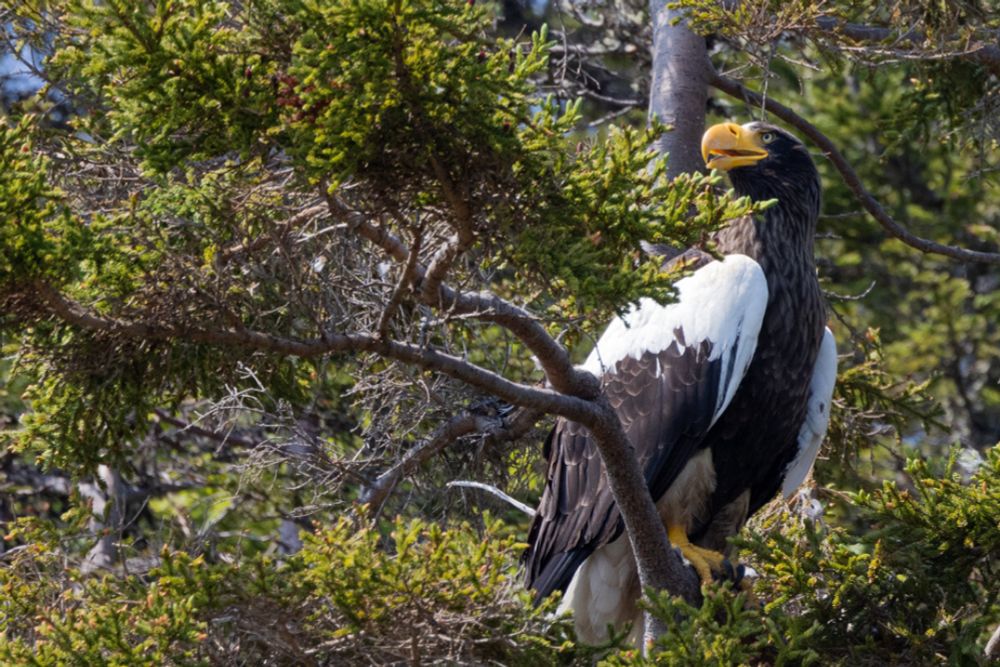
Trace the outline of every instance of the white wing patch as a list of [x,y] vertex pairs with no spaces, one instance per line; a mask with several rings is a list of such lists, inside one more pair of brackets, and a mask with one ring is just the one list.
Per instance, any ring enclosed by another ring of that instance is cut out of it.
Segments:
[[646,353],[658,354],[676,342],[681,353],[687,347],[696,347],[706,340],[713,344],[708,360],[721,359],[723,372],[712,425],[729,405],[752,359],[768,300],[768,290],[765,276],[760,266],[748,256],[736,254],[711,263],[676,283],[678,301],[663,307],[650,299],[643,299],[624,316],[612,321],[582,367],[600,377],[606,372],[613,372],[617,363],[627,357],[639,358]]
[[798,452],[786,470],[782,485],[782,493],[787,498],[791,497],[806,477],[813,465],[828,428],[833,390],[835,385],[837,370],[837,359],[836,344],[831,330],[826,328],[816,360],[810,385],[807,413],[798,436]]

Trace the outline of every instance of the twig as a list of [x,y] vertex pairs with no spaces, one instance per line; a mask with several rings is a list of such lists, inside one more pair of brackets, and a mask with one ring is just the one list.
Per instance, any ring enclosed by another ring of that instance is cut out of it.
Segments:
[[800,131],[821,149],[840,174],[859,202],[886,231],[906,244],[922,252],[938,254],[962,261],[1000,264],[1000,253],[978,251],[942,244],[914,235],[892,218],[870,192],[865,188],[858,175],[830,139],[813,125],[789,108],[770,97],[766,100],[740,83],[713,71],[710,75],[709,84],[727,94],[754,106],[760,105]]
[[481,490],[491,494],[499,498],[530,517],[534,517],[536,511],[529,506],[517,500],[494,486],[480,482],[461,480],[447,482],[446,487],[451,488],[457,487],[462,488],[473,488]]
[[[856,42],[880,42],[907,43],[919,45],[926,40],[925,32],[914,29],[903,32],[898,32],[888,28],[846,22],[833,17],[825,16],[816,19],[816,25],[819,30],[845,36]],[[1000,74],[1000,46],[988,42],[975,44],[961,51],[938,54],[917,54],[919,59],[963,59],[975,62],[985,67],[995,74]],[[997,34],[992,39],[996,40]]]
[[842,295],[831,291],[823,290],[823,295],[830,300],[843,301],[858,301],[862,300],[869,295],[876,285],[876,281],[873,280],[867,288],[860,293],[855,295]]
[[257,443],[245,438],[228,433],[220,433],[203,428],[189,422],[176,418],[164,410],[155,408],[154,412],[160,420],[177,428],[182,432],[190,433],[190,434],[207,438],[224,446],[233,445],[248,449],[252,449],[256,447]]
[[416,270],[422,241],[422,227],[417,230],[405,265],[400,273],[397,283],[380,317],[376,330],[379,337],[385,339],[389,337],[389,327],[392,319],[401,305],[407,290],[415,283]]

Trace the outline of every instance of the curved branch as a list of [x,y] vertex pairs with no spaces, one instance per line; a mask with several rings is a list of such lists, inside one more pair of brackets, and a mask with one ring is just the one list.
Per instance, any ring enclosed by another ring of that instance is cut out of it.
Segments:
[[843,180],[864,208],[889,234],[921,252],[938,254],[962,261],[995,264],[1000,264],[1000,253],[984,252],[942,244],[918,236],[910,232],[890,216],[872,194],[867,190],[850,164],[829,138],[813,125],[786,106],[770,97],[765,99],[759,94],[747,88],[737,81],[714,72],[708,84],[731,96],[754,106],[761,106],[800,131],[822,150],[840,174]]
[[[459,315],[473,315],[483,321],[498,324],[508,329],[536,356],[552,387],[561,393],[585,399],[594,399],[600,392],[600,383],[592,373],[575,368],[566,349],[554,339],[531,313],[488,292],[471,293],[458,291],[439,281],[436,298],[419,290],[415,294],[427,305],[442,308]],[[398,262],[407,262],[411,252],[405,243],[383,227],[372,225],[363,215],[351,210],[332,196],[326,195],[328,206],[334,215],[348,221],[348,225],[355,233],[376,245]],[[413,266],[412,279],[418,285],[427,274],[427,269],[418,262]]]
[[402,479],[414,473],[422,464],[460,438],[475,433],[493,433],[499,428],[498,420],[468,412],[464,412],[442,424],[427,438],[407,451],[396,464],[381,474],[361,495],[360,502],[368,505],[369,516],[373,518],[378,516],[385,502]]
[[335,353],[374,353],[386,358],[442,373],[518,406],[533,408],[568,418],[586,425],[594,424],[601,415],[601,409],[592,402],[545,388],[540,388],[511,381],[494,372],[476,365],[465,359],[447,354],[435,348],[382,339],[376,335],[325,333],[319,338],[311,339],[290,338],[246,329],[208,329],[195,326],[180,326],[138,321],[131,322],[106,318],[93,313],[44,282],[36,282],[33,286],[47,310],[66,322],[84,329],[128,337],[155,340],[175,340],[193,343],[230,346],[256,351],[308,358],[313,358]]

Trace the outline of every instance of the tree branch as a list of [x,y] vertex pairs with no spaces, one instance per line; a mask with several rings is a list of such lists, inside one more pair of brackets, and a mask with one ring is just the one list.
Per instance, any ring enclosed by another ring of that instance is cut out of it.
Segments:
[[335,353],[371,353],[441,373],[496,396],[510,403],[560,415],[586,425],[596,422],[600,411],[592,402],[545,388],[534,387],[509,380],[494,372],[476,365],[465,359],[447,354],[435,348],[381,339],[374,335],[324,333],[321,338],[309,339],[289,338],[246,329],[208,329],[192,326],[177,326],[139,321],[130,322],[101,317],[66,297],[46,283],[36,282],[33,287],[46,309],[68,323],[84,329],[127,337],[154,340],[176,340],[196,343],[237,347],[257,351],[309,358],[313,358]]
[[401,305],[406,293],[416,282],[416,271],[422,239],[422,228],[415,233],[414,241],[410,249],[405,265],[401,271],[397,282],[389,300],[382,312],[376,330],[379,337],[385,339],[389,338],[389,327],[392,319]]
[[[591,373],[575,368],[566,349],[551,336],[532,314],[488,292],[472,293],[458,291],[439,281],[436,296],[424,301],[426,291],[417,293],[425,304],[440,307],[460,315],[473,315],[478,319],[504,326],[524,344],[536,357],[552,387],[561,393],[590,400],[600,394],[600,383]],[[410,252],[405,243],[384,228],[373,225],[362,215],[351,210],[331,195],[326,196],[332,214],[347,221],[351,230],[380,248],[398,262],[407,262]],[[424,280],[427,270],[418,261],[413,267],[413,281],[419,283]]]
[[[907,43],[918,47],[927,39],[923,31],[912,29],[905,32],[899,32],[892,29],[843,21],[834,17],[824,16],[816,19],[816,25],[819,30],[844,36],[856,42],[899,43]],[[965,46],[961,51],[945,54],[949,58],[968,60],[981,65],[993,73],[1000,76],[1000,47],[993,43],[980,43]],[[921,54],[914,54],[916,60]],[[929,57],[935,54],[922,54]]]
[[[590,430],[604,462],[609,484],[626,526],[644,589],[665,589],[696,602],[700,596],[694,571],[685,568],[676,552],[672,551],[633,448],[616,413],[602,394],[595,400],[585,400],[544,388],[532,387],[511,381],[491,371],[433,348],[386,340],[363,334],[325,334],[321,338],[305,340],[283,337],[250,330],[207,329],[190,326],[173,326],[139,321],[127,322],[106,318],[93,313],[42,281],[33,284],[42,305],[50,312],[70,324],[84,329],[133,338],[160,340],[179,340],[197,343],[236,346],[252,350],[303,357],[315,357],[337,352],[371,353],[444,374],[517,405],[565,417],[581,424]],[[460,433],[471,425],[465,422],[451,426]],[[442,435],[453,441],[456,431],[450,431]]]
[[545,413],[537,410],[521,408],[510,420],[494,418],[472,412],[463,412],[436,429],[429,438],[412,447],[394,466],[380,475],[362,495],[360,502],[368,504],[370,516],[376,517],[389,497],[403,478],[416,472],[419,467],[463,436],[478,433],[486,436],[487,444],[514,440],[526,434]]
[[413,474],[422,464],[460,438],[475,433],[494,433],[500,428],[498,420],[468,412],[464,412],[439,426],[426,440],[413,447],[402,456],[396,464],[381,474],[361,496],[360,502],[368,505],[370,517],[377,517],[389,496],[403,478]]
[[737,81],[713,72],[709,84],[727,94],[754,106],[761,106],[800,131],[822,150],[840,174],[843,180],[863,207],[890,235],[899,239],[907,245],[926,253],[934,253],[962,261],[1000,264],[1000,253],[977,251],[938,243],[912,234],[889,215],[873,195],[865,188],[858,175],[830,139],[814,126],[789,108],[769,96],[765,99],[757,93],[750,90]]
[[533,517],[536,513],[534,509],[493,486],[481,482],[462,480],[457,480],[446,483],[446,488],[472,488],[480,490],[495,496],[530,517]]
[[[655,505],[634,449],[615,411],[602,394],[600,401],[601,411],[597,423],[588,426],[605,466],[609,485],[623,519],[636,563],[642,590],[665,590],[682,597],[691,604],[699,604],[701,599],[699,579],[692,568],[685,567],[678,552],[672,549],[663,522]],[[664,631],[663,625],[647,613],[645,625],[644,639],[645,645]]]
[[445,168],[435,156],[431,154],[430,161],[436,177],[452,210],[455,224],[455,232],[434,256],[422,278],[420,290],[422,301],[434,306],[435,299],[440,298],[441,284],[457,259],[471,247],[475,239],[473,227],[472,212],[466,199],[458,189]]

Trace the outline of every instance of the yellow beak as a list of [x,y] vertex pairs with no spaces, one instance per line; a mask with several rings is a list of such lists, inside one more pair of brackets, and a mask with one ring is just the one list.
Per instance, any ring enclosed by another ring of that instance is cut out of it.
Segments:
[[751,165],[768,156],[768,152],[764,148],[757,133],[734,123],[722,123],[713,126],[706,131],[702,140],[702,154],[708,168],[713,169],[727,170],[738,167]]

